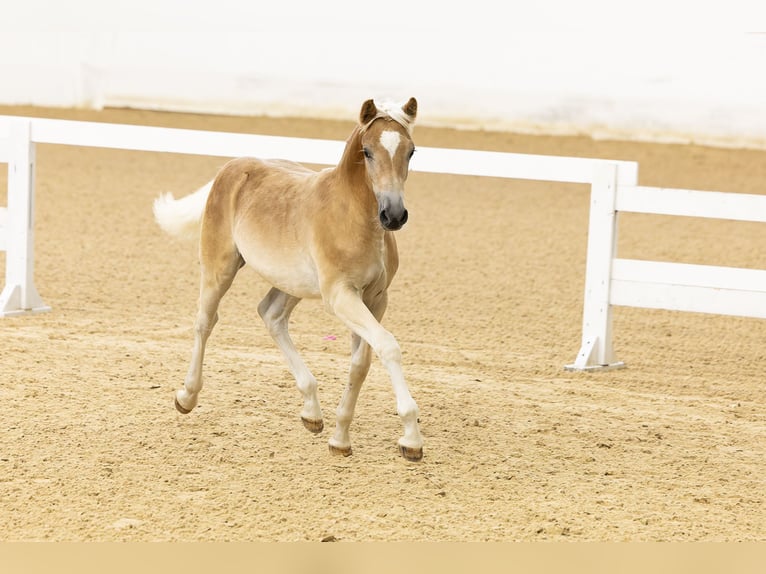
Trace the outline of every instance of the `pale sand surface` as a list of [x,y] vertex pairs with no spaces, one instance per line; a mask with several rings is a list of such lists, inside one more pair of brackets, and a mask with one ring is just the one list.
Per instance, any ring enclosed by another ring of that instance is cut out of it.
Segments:
[[[326,445],[348,368],[348,335],[317,301],[304,301],[292,315],[293,338],[318,379],[327,426],[319,437],[306,432],[298,417],[301,401],[292,379],[254,309],[268,287],[252,272],[243,271],[222,303],[221,320],[209,343],[201,405],[187,417],[173,409],[173,393],[182,383],[190,353],[198,287],[196,245],[166,238],[152,221],[151,202],[159,192],[188,193],[212,177],[224,159],[40,145],[37,170],[36,282],[51,314],[0,319],[0,541],[285,541],[335,539],[343,541],[756,540],[766,539],[766,387],[764,377],[766,322],[762,320],[621,308],[615,312],[615,348],[625,370],[588,374],[564,372],[577,353],[580,337],[589,189],[585,186],[413,173],[406,194],[411,221],[397,234],[402,258],[384,323],[403,348],[405,375],[420,407],[426,454],[422,463],[405,463],[395,448],[401,428],[388,378],[376,359],[362,391],[352,429],[353,457],[333,457]],[[766,193],[766,152],[417,128],[414,139],[421,145],[638,160],[642,184],[753,193]],[[766,269],[766,232],[763,225],[625,214],[621,219],[620,254],[627,256]],[[339,139],[350,134],[351,122],[204,116],[117,110],[100,112],[0,107],[0,113]],[[0,204],[4,204],[5,169],[0,173]]]

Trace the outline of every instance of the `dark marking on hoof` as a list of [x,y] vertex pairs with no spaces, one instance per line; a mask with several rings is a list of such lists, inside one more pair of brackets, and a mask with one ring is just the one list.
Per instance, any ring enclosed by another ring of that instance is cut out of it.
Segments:
[[175,407],[179,413],[184,414],[189,414],[191,411],[191,409],[187,409],[182,406],[179,402],[177,398],[175,400]]
[[301,419],[303,424],[306,429],[315,434],[319,433],[324,429],[324,424],[322,419],[316,420],[307,419],[302,417]]
[[416,448],[406,447],[402,445],[399,445],[399,449],[402,457],[409,461],[416,462],[420,461],[423,456],[423,452],[422,448]]
[[329,450],[332,454],[347,457],[351,455],[352,451],[351,447],[343,448],[336,447],[331,444],[327,446],[329,446]]

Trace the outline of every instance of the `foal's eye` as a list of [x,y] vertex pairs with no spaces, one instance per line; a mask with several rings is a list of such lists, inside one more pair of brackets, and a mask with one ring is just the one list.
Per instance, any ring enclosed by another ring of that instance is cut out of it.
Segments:
[[410,152],[409,151],[408,160],[410,160],[412,158],[416,150],[416,148],[412,148]]
[[372,153],[369,149],[365,147],[362,151],[363,151],[364,157],[369,160],[373,159],[372,158]]

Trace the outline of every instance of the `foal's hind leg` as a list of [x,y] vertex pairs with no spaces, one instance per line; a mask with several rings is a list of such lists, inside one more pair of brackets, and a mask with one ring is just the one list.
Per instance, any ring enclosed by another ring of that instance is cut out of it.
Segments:
[[268,329],[270,334],[282,352],[304,400],[304,405],[301,411],[301,418],[304,425],[310,432],[317,433],[323,431],[323,419],[317,393],[317,381],[300,357],[289,334],[288,327],[288,321],[291,313],[301,299],[290,295],[276,288],[272,288],[258,306],[258,311]]
[[201,281],[199,307],[194,329],[195,335],[191,361],[184,384],[184,388],[176,391],[175,404],[178,411],[184,414],[188,413],[197,405],[198,395],[202,387],[202,369],[206,343],[218,319],[218,307],[221,299],[231,285],[237,272],[245,262],[233,246],[222,253],[212,253],[202,250],[201,257]]

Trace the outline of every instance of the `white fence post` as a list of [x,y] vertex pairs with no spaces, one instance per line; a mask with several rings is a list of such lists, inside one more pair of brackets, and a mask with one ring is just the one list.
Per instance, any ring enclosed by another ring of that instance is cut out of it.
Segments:
[[615,208],[618,178],[618,166],[614,164],[603,164],[596,166],[591,192],[583,317],[583,330],[581,346],[574,363],[566,366],[566,370],[589,370],[624,367],[624,362],[615,362],[612,343],[612,312],[610,302],[611,266],[616,255],[617,243],[617,213]]
[[8,151],[8,200],[6,230],[6,270],[5,285],[0,297],[0,317],[25,313],[49,311],[50,307],[45,306],[36,289],[33,278],[34,260],[33,242],[34,238],[34,176],[35,148],[31,138],[31,119],[15,119],[9,124]]

